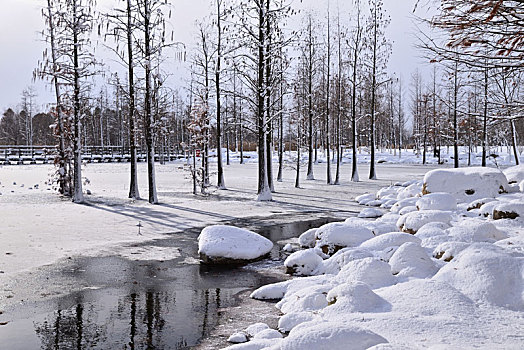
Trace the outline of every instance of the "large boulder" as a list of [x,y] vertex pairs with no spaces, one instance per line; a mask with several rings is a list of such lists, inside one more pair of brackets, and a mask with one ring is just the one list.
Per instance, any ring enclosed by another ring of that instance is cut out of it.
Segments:
[[468,167],[470,168],[447,169],[437,169],[427,172],[424,178],[423,194],[445,191],[449,193],[459,202],[470,202],[475,199],[487,197],[493,198],[507,191],[509,185],[505,175],[498,169],[482,167]]
[[254,232],[248,230],[226,225],[215,225],[204,228],[198,238],[198,252],[203,263],[210,264],[242,264],[257,260],[269,254],[273,247],[273,243],[268,239]]

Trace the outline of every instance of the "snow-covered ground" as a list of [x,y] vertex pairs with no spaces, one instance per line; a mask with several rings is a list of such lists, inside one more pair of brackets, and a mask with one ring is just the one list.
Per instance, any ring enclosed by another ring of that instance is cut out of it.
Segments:
[[[294,247],[299,250],[290,255],[284,263],[288,272],[302,277],[261,287],[251,294],[252,298],[263,300],[279,300],[276,306],[283,315],[278,322],[278,331],[288,336],[283,338],[263,324],[256,324],[235,334],[229,341],[243,342],[242,334],[247,336],[249,342],[233,345],[229,349],[390,349],[447,348],[522,349],[524,342],[524,197],[520,184],[524,181],[524,165],[502,171],[487,168],[439,169],[428,172],[423,179],[397,183],[374,192],[355,197],[360,204],[379,209],[374,211],[364,208],[361,217],[350,217],[344,223],[332,223],[304,232],[295,242]],[[374,220],[360,218],[381,216]]]
[[[88,205],[77,205],[59,197],[47,183],[55,169],[49,165],[0,166],[0,287],[7,278],[19,272],[55,262],[63,258],[76,255],[107,255],[116,254],[141,259],[168,259],[176,256],[177,251],[138,249],[131,243],[156,239],[189,228],[229,222],[237,218],[266,218],[276,215],[289,216],[289,221],[293,220],[293,213],[316,212],[329,212],[339,216],[347,216],[360,209],[351,199],[357,194],[399,181],[422,177],[429,167],[379,164],[377,172],[380,180],[374,181],[365,180],[369,168],[364,165],[360,167],[362,183],[349,183],[350,169],[348,164],[342,167],[342,186],[330,186],[325,184],[325,165],[320,164],[315,167],[316,181],[303,180],[300,189],[294,188],[294,170],[285,168],[283,183],[277,183],[273,202],[263,203],[255,202],[257,178],[256,164],[235,164],[225,167],[225,179],[228,190],[215,191],[209,197],[193,196],[188,174],[179,163],[156,166],[160,205],[153,206],[144,201],[127,200],[129,164],[112,163],[108,164],[89,164],[84,166],[83,173],[90,183],[85,186],[93,194],[86,196]],[[142,198],[147,198],[146,163],[139,163],[139,184]],[[142,226],[140,236],[136,225],[140,222]],[[6,301],[0,292],[0,305]]]

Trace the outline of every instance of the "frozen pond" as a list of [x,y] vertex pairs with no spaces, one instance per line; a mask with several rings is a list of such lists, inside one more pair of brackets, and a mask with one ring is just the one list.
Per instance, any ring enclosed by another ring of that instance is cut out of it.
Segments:
[[[55,286],[64,284],[76,286],[78,291],[43,302],[36,297],[4,312],[0,317],[0,321],[6,320],[7,324],[0,326],[0,343],[4,349],[178,349],[194,346],[211,331],[221,316],[221,310],[237,305],[239,292],[279,280],[282,276],[267,268],[282,265],[281,245],[275,244],[270,259],[243,267],[231,269],[203,267],[195,259],[197,252],[196,238],[200,230],[194,229],[175,234],[169,238],[147,243],[137,244],[137,248],[160,247],[164,249],[176,249],[181,253],[176,259],[165,261],[140,261],[119,257],[85,257],[69,259],[65,264],[53,265],[34,275],[30,284]],[[254,226],[239,219],[232,224],[254,230],[276,242],[296,236],[308,229],[334,220],[324,217],[311,217],[292,223],[273,223],[269,226]]]

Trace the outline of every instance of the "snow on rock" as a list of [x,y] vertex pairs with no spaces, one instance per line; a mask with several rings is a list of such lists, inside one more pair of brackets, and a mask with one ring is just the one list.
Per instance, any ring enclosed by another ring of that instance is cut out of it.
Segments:
[[371,230],[358,224],[346,223],[330,223],[322,226],[316,232],[317,241],[316,246],[320,248],[326,254],[332,254],[345,247],[358,246],[364,241],[373,237],[374,236]]
[[391,232],[373,238],[367,241],[363,242],[359,247],[365,249],[372,251],[382,251],[387,248],[392,247],[398,247],[407,242],[413,242],[421,245],[421,239],[411,234],[399,232]]
[[507,179],[509,184],[518,184],[522,181],[524,180],[524,164],[520,164],[520,165],[515,166],[507,168],[508,169],[503,170],[503,172]]
[[435,264],[420,245],[416,243],[408,242],[398,248],[389,260],[389,264],[391,265],[391,270],[394,275],[398,275],[400,277],[404,277],[425,278],[430,277],[435,274],[438,270]]
[[260,323],[256,323],[249,326],[245,329],[245,333],[252,337],[256,336],[259,333],[270,328],[266,323],[258,322]]
[[316,240],[316,236],[317,228],[313,228],[306,231],[299,236],[299,243],[301,247],[306,248],[312,248],[315,246]]
[[276,306],[281,312],[285,314],[290,312],[313,311],[322,309],[328,305],[326,298],[327,293],[333,288],[333,284],[325,284],[321,285],[315,285],[300,289],[295,292],[287,292],[283,299],[278,302]]
[[[371,221],[358,217],[352,217],[345,220],[345,223],[351,225],[364,227],[370,230],[373,234],[375,236],[379,235],[396,230],[396,225],[395,227],[396,220],[393,221],[393,223],[389,221],[387,217],[383,219],[375,220]],[[375,209],[370,208],[373,210]]]
[[442,268],[433,278],[434,280],[447,283],[463,293],[474,301],[487,303],[516,310],[524,310],[524,287],[524,257],[513,257],[500,248],[488,243],[476,243],[460,252],[452,261]]
[[323,267],[318,271],[327,274],[338,274],[342,268],[347,264],[352,261],[374,256],[367,250],[356,248],[345,248],[340,250],[328,259],[323,261]]
[[365,283],[372,289],[388,286],[396,282],[396,278],[393,276],[391,266],[387,263],[378,259],[369,257],[367,258],[351,261],[342,268],[336,277],[336,282],[357,282],[357,281]]
[[463,220],[459,221],[457,225],[451,227],[446,230],[452,241],[470,242],[494,242],[509,237],[505,233],[499,230],[491,223],[475,218],[464,218]]
[[497,203],[493,208],[493,213],[492,215],[494,220],[505,219],[509,219],[524,218],[524,202],[513,202]]
[[485,204],[491,202],[497,201],[496,199],[492,198],[480,198],[482,199],[478,199],[471,202],[467,205],[467,210],[470,211],[475,209],[479,209]]
[[444,223],[449,224],[452,218],[451,213],[446,211],[432,210],[426,210],[420,211],[411,212],[405,215],[401,216],[397,222],[397,226],[401,231],[409,233],[414,234],[423,226],[428,223],[435,222],[440,222]]
[[418,197],[416,198],[411,197],[409,198],[402,199],[398,201],[391,207],[390,211],[393,213],[399,213],[401,209],[405,208],[406,207],[412,207],[416,206],[416,202],[418,201]]
[[417,197],[421,195],[422,189],[422,182],[418,181],[408,186],[398,193],[397,198],[398,199],[400,200],[408,198]]
[[448,193],[442,192],[438,192],[436,193],[431,193],[423,196],[416,202],[416,206],[418,210],[433,210],[452,211],[457,209],[457,203],[454,197]]
[[488,218],[492,218],[493,212],[493,208],[501,202],[497,200],[489,202],[486,202],[484,205],[483,203],[479,209],[479,215]]
[[223,225],[215,225],[204,228],[198,238],[198,251],[201,260],[205,263],[240,263],[255,260],[264,256],[270,252],[273,247],[273,243],[268,239],[251,231],[231,226]]
[[271,347],[276,345],[282,339],[254,339],[250,341],[245,343],[237,344],[224,348],[223,350],[255,350],[270,349]]
[[417,211],[419,209],[415,206],[407,206],[400,209],[398,213],[402,216],[407,214],[413,212]]
[[380,210],[375,208],[366,208],[362,210],[361,211],[358,215],[359,218],[377,218],[383,215],[383,211]]
[[300,312],[291,312],[282,316],[279,320],[278,324],[278,328],[281,332],[288,333],[295,327],[300,324],[313,320],[315,318],[315,314],[311,312],[307,311],[302,311]]
[[293,245],[291,243],[287,243],[282,249],[283,251],[288,252],[293,252],[294,250]]
[[286,268],[286,273],[293,275],[302,276],[309,276],[314,274],[314,273],[322,263],[323,259],[317,254],[313,248],[299,251],[293,253],[285,260],[284,265]]
[[365,194],[355,197],[355,201],[359,203],[358,204],[362,205],[366,205],[370,202],[376,200],[376,198],[375,194]]
[[520,192],[524,192],[524,180],[522,180],[519,184],[519,188]]
[[302,350],[306,349],[325,350],[362,350],[381,343],[387,343],[387,340],[381,336],[371,331],[339,321],[329,321],[317,322],[313,321],[304,323],[292,329],[288,337],[283,340],[280,344],[280,350]]
[[390,187],[385,187],[376,192],[376,199],[387,199],[396,198],[398,194],[399,188],[400,187],[394,186],[388,186]]
[[474,199],[486,197],[495,197],[501,193],[507,192],[508,182],[505,175],[499,170],[494,168],[478,167],[470,167],[468,168],[446,169],[437,169],[429,171],[424,178],[423,193],[426,194],[437,192],[444,190],[454,196],[458,202],[470,202]]
[[266,329],[257,333],[253,338],[254,339],[276,339],[281,338],[283,337],[281,333],[279,331],[272,329]]
[[251,298],[259,300],[265,300],[282,299],[287,291],[288,286],[291,281],[285,281],[277,283],[262,286],[251,293],[250,296]]
[[248,341],[246,334],[242,332],[238,332],[233,334],[227,339],[228,342],[233,343],[244,343]]
[[447,241],[440,244],[434,249],[433,253],[433,257],[447,262],[451,261],[455,256],[463,250],[470,246],[470,243],[461,242]]
[[329,304],[330,305],[320,312],[325,319],[333,319],[337,317],[337,315],[350,312],[380,312],[389,311],[391,305],[372,291],[369,285],[362,282],[350,282],[341,284],[340,284],[329,291],[326,298]]

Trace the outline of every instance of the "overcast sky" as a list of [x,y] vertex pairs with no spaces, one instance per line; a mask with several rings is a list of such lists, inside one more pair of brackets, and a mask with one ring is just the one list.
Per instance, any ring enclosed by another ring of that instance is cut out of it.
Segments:
[[[44,24],[41,14],[41,6],[46,2],[42,0],[0,0],[0,114],[8,107],[16,107],[19,103],[23,89],[34,84],[38,92],[37,103],[44,108],[43,104],[52,101],[51,89],[46,83],[40,82],[32,83],[32,73],[42,55],[45,45],[38,33],[43,29]],[[391,22],[386,34],[393,44],[393,51],[390,60],[390,71],[401,75],[406,84],[412,72],[418,67],[423,71],[425,65],[414,46],[414,28],[411,18],[413,7],[416,0],[384,0],[386,9],[391,18]],[[211,0],[170,0],[174,7],[173,22],[176,40],[185,42],[190,48],[194,37],[194,24],[197,19],[201,18],[209,13],[209,5]],[[314,8],[320,11],[325,11],[327,0],[294,0],[296,6],[302,8]],[[104,5],[110,3],[115,0],[98,0],[99,4]],[[338,0],[330,0],[332,8],[336,6]],[[342,7],[351,0],[339,0]],[[173,84],[183,84],[183,82],[173,82]],[[342,11],[342,22],[344,14]]]

